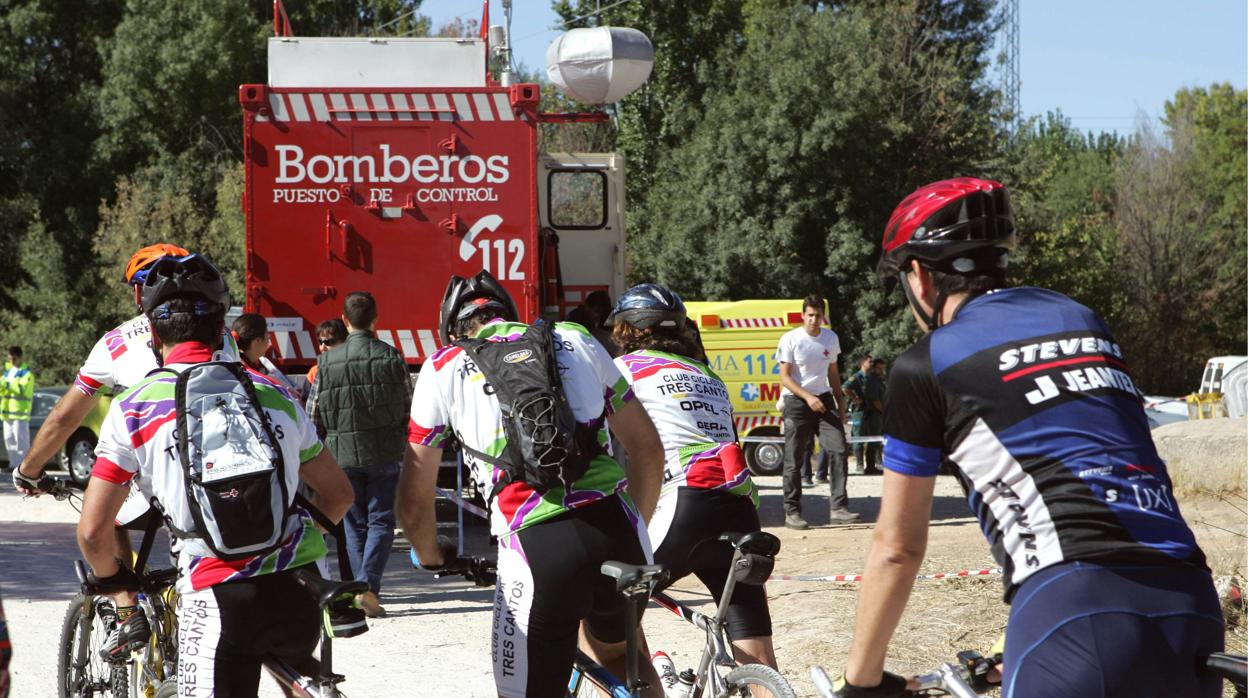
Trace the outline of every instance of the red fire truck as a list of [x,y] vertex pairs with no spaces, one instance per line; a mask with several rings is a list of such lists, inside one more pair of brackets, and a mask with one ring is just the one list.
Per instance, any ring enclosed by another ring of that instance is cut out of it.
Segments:
[[496,27],[478,38],[314,38],[293,36],[279,2],[275,4],[275,36],[268,40],[268,82],[239,87],[244,127],[246,248],[245,309],[267,317],[279,364],[290,370],[315,363],[314,327],[321,321],[340,316],[344,295],[360,289],[373,293],[379,304],[378,337],[396,347],[411,364],[419,364],[438,348],[438,306],[449,277],[489,270],[513,295],[526,322],[542,314],[559,317],[595,288],[616,296],[624,289],[623,166],[619,155],[539,154],[539,122],[571,118],[540,113],[538,84],[512,84],[505,68],[497,79],[488,72],[491,38],[505,46],[506,34]]

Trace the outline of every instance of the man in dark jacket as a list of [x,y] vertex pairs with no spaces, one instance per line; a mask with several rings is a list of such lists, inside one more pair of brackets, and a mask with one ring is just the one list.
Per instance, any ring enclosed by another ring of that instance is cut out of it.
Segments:
[[346,296],[342,317],[349,332],[345,342],[319,355],[316,382],[308,404],[309,414],[324,431],[325,442],[351,480],[356,500],[344,520],[349,558],[358,580],[369,582],[370,591],[361,597],[361,606],[370,617],[385,616],[377,595],[395,534],[394,495],[404,450],[411,390],[406,363],[398,351],[375,337],[373,330],[377,317],[377,305],[371,293],[357,291]]

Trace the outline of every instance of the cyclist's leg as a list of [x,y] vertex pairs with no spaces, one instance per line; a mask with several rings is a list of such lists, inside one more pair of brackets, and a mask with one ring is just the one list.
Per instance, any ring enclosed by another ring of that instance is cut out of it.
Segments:
[[592,604],[591,586],[597,570],[592,570],[579,519],[581,509],[529,527],[517,533],[499,538],[497,572],[491,642],[496,689],[499,695],[507,698],[529,696],[564,696],[577,642],[577,627]]
[[[725,618],[726,629],[733,646],[734,658],[740,663],[760,663],[776,668],[770,615],[764,586],[736,584],[731,599],[725,601],[721,596],[730,571],[733,549],[727,543],[717,540],[720,534],[727,531],[746,533],[761,530],[757,510],[750,499],[718,490],[695,490],[687,497],[680,521],[683,531],[687,530],[698,542],[686,548],[685,555],[695,574],[716,600],[717,605],[728,603]],[[663,562],[656,552],[656,561]]]
[[257,695],[262,658],[268,654],[296,657],[309,655],[316,646],[320,615],[314,599],[295,582],[289,571],[218,584],[202,590],[181,594],[179,598],[179,691],[181,695],[213,695],[219,698]]
[[[622,680],[626,674],[627,601],[616,589],[615,580],[600,574],[601,563],[607,560],[617,560],[632,564],[650,564],[653,559],[649,546],[649,539],[640,517],[632,503],[621,496],[611,498],[595,509],[587,519],[586,539],[592,558],[589,566],[595,574],[592,579],[593,606],[585,620],[582,647],[591,657]],[[640,678],[651,687],[641,695],[662,697],[663,693],[659,677],[645,655],[638,658]],[[645,599],[635,608],[639,624],[646,605]]]
[[1057,695],[1070,696],[1220,696],[1217,678],[1203,676],[1196,670],[1198,658],[1221,647],[1223,633],[1218,605],[1207,572],[1179,567],[1107,566],[1071,563],[1040,571],[1016,595],[1008,629],[1004,666],[1003,696],[1010,698]]

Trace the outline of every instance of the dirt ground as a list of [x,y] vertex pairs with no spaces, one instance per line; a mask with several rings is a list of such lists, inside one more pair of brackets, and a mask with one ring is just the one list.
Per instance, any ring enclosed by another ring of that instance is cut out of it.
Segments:
[[[372,621],[366,635],[335,644],[335,668],[349,677],[342,687],[350,696],[397,696],[433,690],[435,695],[486,696],[494,694],[489,657],[491,592],[409,569],[405,544],[399,539],[389,564],[382,596],[390,617]],[[20,500],[5,477],[0,487],[0,582],[14,646],[13,695],[17,698],[55,696],[56,642],[67,602],[76,589],[71,563],[78,555],[72,531],[78,514],[66,504],[48,500]],[[888,668],[899,673],[921,673],[953,658],[959,649],[987,650],[1005,625],[1007,608],[1000,600],[1000,576],[919,582],[892,645]],[[768,584],[779,665],[799,695],[814,695],[809,668],[819,664],[835,675],[842,669],[851,639],[857,583],[774,581]],[[828,526],[826,485],[805,495],[804,509],[814,528],[802,532],[783,529],[779,478],[759,478],[764,526],[784,541],[775,572],[790,575],[830,575],[860,573],[878,508],[881,478],[856,476],[850,478],[851,508],[864,516],[862,525]],[[943,477],[938,482],[925,574],[996,567],[954,479]],[[1248,571],[1248,501],[1238,496],[1181,500],[1182,509],[1218,576]],[[703,642],[701,633],[660,608],[650,607],[645,624],[652,646],[669,652],[679,669],[695,664]],[[675,594],[703,611],[711,610],[709,595],[695,584],[678,584]],[[1228,629],[1227,648],[1242,654],[1248,644],[1243,624]],[[473,550],[486,550],[485,527],[472,526],[466,535]],[[260,695],[278,696],[277,689],[266,680]]]

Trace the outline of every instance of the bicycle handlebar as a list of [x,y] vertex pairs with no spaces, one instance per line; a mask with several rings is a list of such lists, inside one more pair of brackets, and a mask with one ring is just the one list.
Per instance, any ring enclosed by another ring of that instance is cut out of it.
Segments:
[[483,557],[456,557],[448,560],[440,569],[434,571],[435,579],[453,575],[463,576],[467,580],[480,587],[495,586],[497,574],[497,566],[495,562]]

